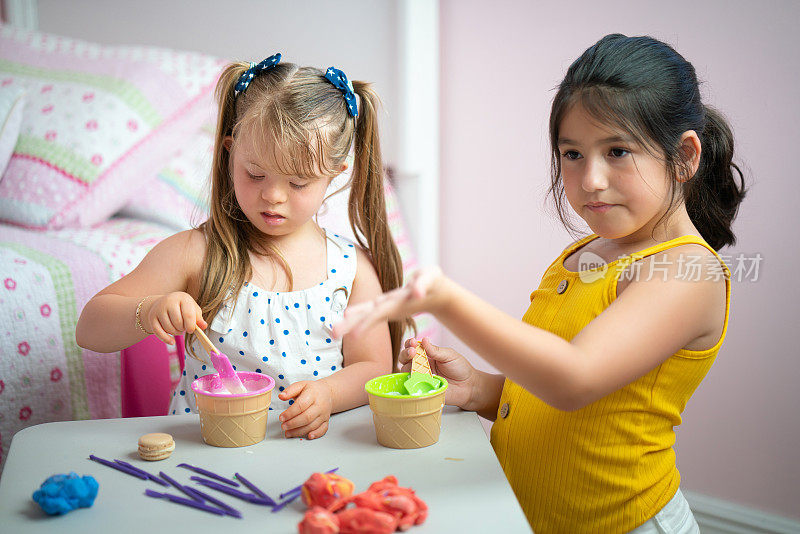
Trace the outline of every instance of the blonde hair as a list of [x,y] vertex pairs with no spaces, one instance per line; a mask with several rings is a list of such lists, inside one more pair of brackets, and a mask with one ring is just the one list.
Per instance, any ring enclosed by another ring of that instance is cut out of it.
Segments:
[[[226,66],[217,84],[216,96],[219,106],[211,181],[210,218],[199,226],[206,239],[207,248],[197,301],[209,325],[226,300],[236,295],[252,274],[249,253],[271,257],[282,267],[292,285],[291,270],[277,248],[246,217],[236,201],[231,173],[231,150],[245,141],[252,153],[261,153],[265,147],[273,151],[274,160],[281,173],[307,178],[333,177],[339,174],[352,146],[355,154],[350,184],[349,220],[358,244],[369,252],[384,292],[399,287],[403,282],[402,262],[388,226],[384,194],[384,174],[378,133],[377,114],[378,96],[367,82],[353,81],[354,90],[358,97],[358,118],[350,117],[342,92],[325,79],[323,70],[283,62],[254,78],[245,91],[235,97],[234,86],[250,64],[239,62]],[[415,327],[412,318],[389,323],[394,369],[396,365],[404,330]],[[188,334],[186,344],[191,354],[196,357],[191,348],[193,335]],[[224,146],[227,136],[234,138],[230,151]]]

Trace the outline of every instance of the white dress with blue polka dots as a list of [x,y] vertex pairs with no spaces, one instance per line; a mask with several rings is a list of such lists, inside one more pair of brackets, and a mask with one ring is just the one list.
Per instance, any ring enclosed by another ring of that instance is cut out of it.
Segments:
[[[284,292],[267,291],[245,282],[235,301],[235,306],[229,302],[223,306],[213,320],[206,333],[219,351],[227,355],[236,371],[252,371],[267,374],[277,383],[271,399],[270,410],[284,410],[291,402],[278,400],[278,394],[291,384],[298,381],[319,379],[330,375],[343,367],[342,339],[333,339],[330,326],[341,318],[349,298],[356,272],[357,259],[353,243],[346,238],[326,232],[327,242],[327,279],[314,287],[298,291]],[[205,364],[187,354],[184,370],[171,402],[169,414],[197,413],[194,395],[190,387],[192,381],[201,376],[215,372],[202,346],[195,340],[194,348],[197,355],[205,360]]]

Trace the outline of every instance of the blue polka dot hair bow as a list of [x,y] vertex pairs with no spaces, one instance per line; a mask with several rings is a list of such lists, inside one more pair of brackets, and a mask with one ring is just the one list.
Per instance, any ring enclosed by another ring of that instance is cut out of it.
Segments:
[[333,84],[338,89],[343,93],[348,109],[349,114],[354,118],[358,116],[357,102],[352,83],[348,79],[344,72],[334,67],[329,67],[325,74],[325,78]]
[[249,68],[240,76],[235,86],[234,91],[235,96],[236,96],[245,91],[256,75],[268,71],[277,65],[280,61],[281,57],[281,53],[277,53],[259,62],[261,63],[251,63]]

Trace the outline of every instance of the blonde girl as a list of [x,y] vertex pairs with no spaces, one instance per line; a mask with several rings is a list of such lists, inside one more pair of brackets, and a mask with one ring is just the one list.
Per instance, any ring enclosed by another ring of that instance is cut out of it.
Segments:
[[[627,532],[646,533],[698,532],[698,527],[682,494],[673,445],[684,408],[716,358],[726,334],[730,301],[730,273],[715,251],[736,241],[730,227],[744,194],[742,176],[733,160],[733,136],[722,115],[702,103],[694,67],[671,47],[650,37],[629,37],[617,34],[606,36],[588,49],[570,66],[554,99],[549,123],[553,162],[552,190],[563,221],[570,222],[566,204],[594,233],[568,246],[547,269],[521,322],[505,315],[432,268],[419,274],[405,287],[350,310],[335,332],[346,333],[389,317],[403,317],[423,310],[432,312],[448,328],[504,374],[497,375],[477,371],[457,352],[421,341],[432,360],[432,369],[450,380],[447,402],[492,418],[491,444],[535,533]],[[416,339],[405,343],[412,352]],[[411,359],[406,350],[400,361]]]
[[[233,63],[222,72],[216,91],[219,108],[212,169],[210,218],[196,229],[179,233],[157,244],[132,273],[99,292],[83,309],[76,331],[78,345],[100,352],[112,352],[134,344],[152,333],[171,345],[175,335],[186,334],[189,358],[170,407],[171,413],[189,413],[195,410],[190,381],[214,371],[193,337],[194,328],[201,327],[238,370],[262,372],[275,378],[277,392],[269,409],[284,409],[279,418],[286,437],[318,438],[326,433],[330,414],[366,404],[365,381],[392,370],[407,320],[389,323],[382,320],[359,334],[333,340],[330,327],[350,304],[367,301],[402,284],[402,264],[388,227],[383,192],[383,171],[376,115],[378,98],[367,82],[349,82],[343,72],[332,67],[325,71],[281,62],[279,53],[257,64]],[[354,152],[348,215],[358,244],[318,227],[315,218],[332,180],[347,169],[350,150]]]

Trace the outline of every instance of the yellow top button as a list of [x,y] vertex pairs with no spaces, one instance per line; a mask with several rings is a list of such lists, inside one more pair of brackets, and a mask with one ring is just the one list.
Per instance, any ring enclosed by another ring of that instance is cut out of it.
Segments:
[[566,290],[568,286],[568,279],[567,281],[566,279],[561,281],[557,288],[557,293],[559,294],[563,294]]
[[501,418],[505,418],[508,416],[509,410],[509,405],[508,403],[504,403],[501,407],[499,414]]

